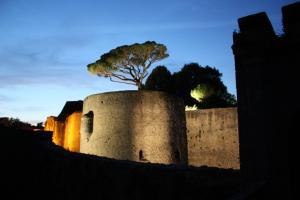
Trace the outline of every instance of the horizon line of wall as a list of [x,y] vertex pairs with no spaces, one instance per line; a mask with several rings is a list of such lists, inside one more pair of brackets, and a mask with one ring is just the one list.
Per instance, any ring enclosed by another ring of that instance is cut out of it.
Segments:
[[[231,108],[220,108],[202,109],[190,111],[186,111],[186,118],[188,153],[188,164],[196,167],[203,166],[240,169],[239,152],[238,119],[237,118],[237,107]],[[52,116],[47,118],[45,125],[45,130],[53,131],[53,142],[58,145],[70,151],[79,152],[80,146],[80,125],[82,113],[77,111],[68,116],[65,121],[60,121],[55,117]]]

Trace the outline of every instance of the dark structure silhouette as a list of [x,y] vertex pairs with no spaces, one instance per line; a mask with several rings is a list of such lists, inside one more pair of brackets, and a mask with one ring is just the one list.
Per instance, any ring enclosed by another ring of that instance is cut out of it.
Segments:
[[65,121],[66,118],[70,115],[75,112],[82,112],[83,102],[82,100],[77,100],[79,101],[67,101],[64,106],[61,112],[58,116],[57,119],[60,121]]
[[296,118],[300,113],[300,105],[295,96],[299,86],[297,69],[300,65],[300,2],[282,7],[284,35],[277,37],[265,12],[241,18],[238,21],[240,32],[233,34],[233,52],[235,56],[237,91],[239,122],[240,144],[241,174],[249,184],[252,181],[263,186],[259,197],[275,197],[278,199],[288,199],[292,198],[292,178],[296,174],[293,168],[295,161],[291,157],[293,150],[296,132]]

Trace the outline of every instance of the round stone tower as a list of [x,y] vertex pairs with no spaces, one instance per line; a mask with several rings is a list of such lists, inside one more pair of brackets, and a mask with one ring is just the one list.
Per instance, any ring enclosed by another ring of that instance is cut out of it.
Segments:
[[169,164],[174,163],[187,164],[187,147],[186,128],[184,104],[179,98],[163,92],[151,91],[123,91],[119,92],[112,92],[92,95],[85,98],[83,105],[83,115],[81,123],[81,129],[80,152],[124,160],[130,160],[142,162],[164,163]]

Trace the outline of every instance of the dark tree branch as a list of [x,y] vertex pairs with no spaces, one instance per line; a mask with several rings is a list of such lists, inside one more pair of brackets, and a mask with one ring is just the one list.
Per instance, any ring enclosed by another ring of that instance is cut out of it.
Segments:
[[127,84],[132,85],[136,85],[136,84],[134,81],[133,83],[122,81],[113,80],[112,77],[108,77],[110,78],[110,81],[114,82]]

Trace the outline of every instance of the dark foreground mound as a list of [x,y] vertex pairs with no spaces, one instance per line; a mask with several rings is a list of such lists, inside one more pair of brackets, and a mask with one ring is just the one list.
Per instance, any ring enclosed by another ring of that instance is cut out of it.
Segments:
[[238,193],[240,181],[238,171],[212,168],[196,168],[183,166],[167,165],[149,164],[126,161],[121,161],[100,157],[68,152],[50,142],[51,137],[50,133],[29,132],[4,128],[0,128],[1,176],[1,184],[2,195],[8,195],[9,199],[19,196],[26,198],[79,199],[179,199],[235,199],[234,196]]

